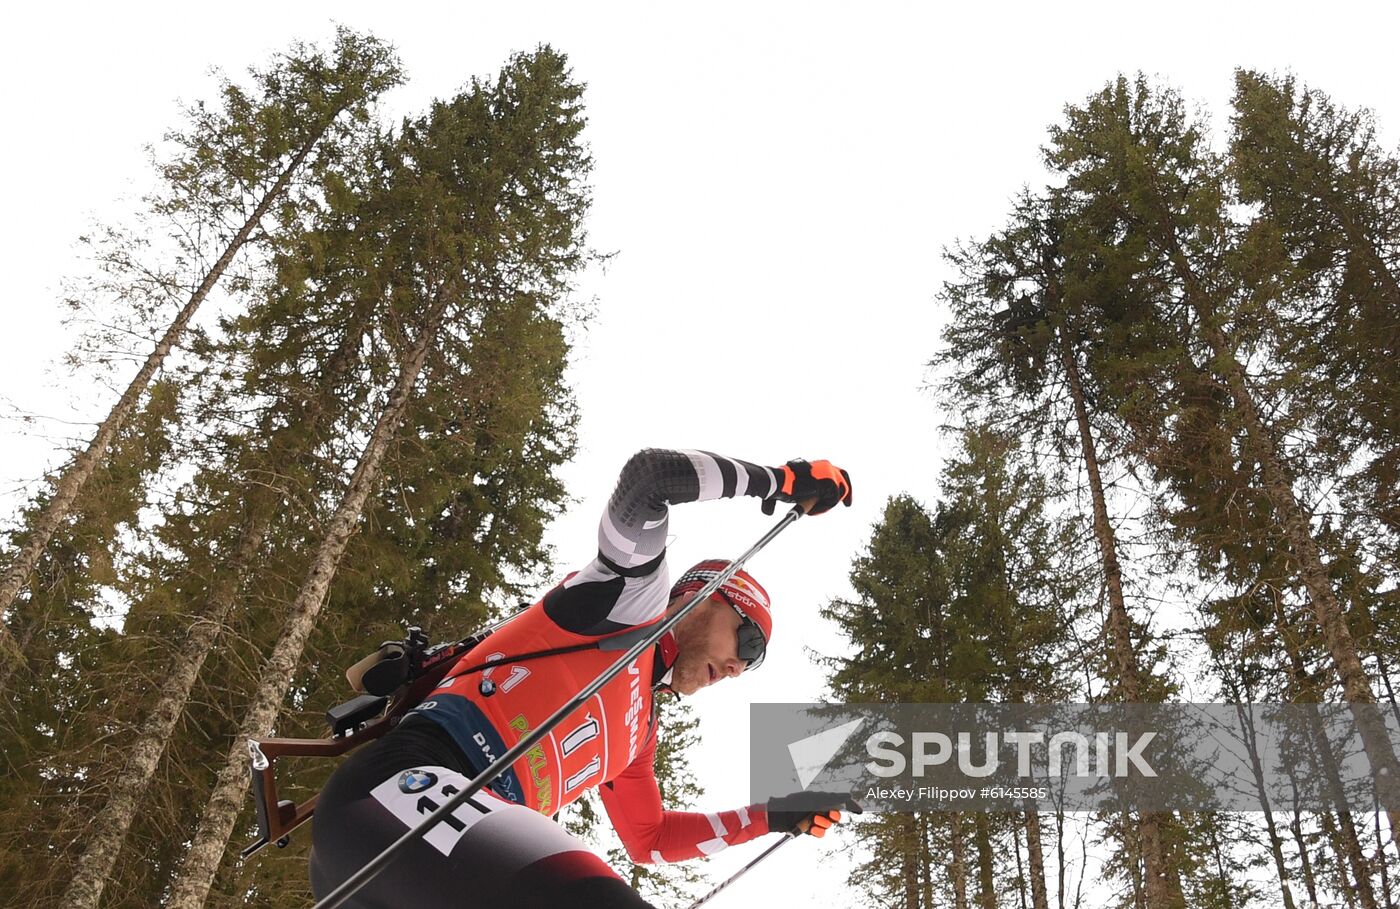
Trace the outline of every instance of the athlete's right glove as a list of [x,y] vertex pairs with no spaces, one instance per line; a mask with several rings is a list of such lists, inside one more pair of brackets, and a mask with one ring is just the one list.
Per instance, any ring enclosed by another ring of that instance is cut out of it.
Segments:
[[852,500],[852,486],[848,472],[825,460],[810,462],[796,458],[780,468],[772,468],[778,477],[779,487],[776,493],[762,502],[762,509],[765,514],[773,514],[777,502],[794,503],[813,499],[817,501],[807,514],[820,515],[840,503],[850,507]]
[[766,806],[770,832],[785,832],[806,833],[819,838],[824,836],[828,829],[841,820],[843,808],[855,814],[863,813],[862,807],[849,793],[803,792],[769,799]]

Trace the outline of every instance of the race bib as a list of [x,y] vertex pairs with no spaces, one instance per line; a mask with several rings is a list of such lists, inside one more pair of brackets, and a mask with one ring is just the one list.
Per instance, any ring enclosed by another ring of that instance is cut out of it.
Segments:
[[[371,795],[409,828],[416,827],[454,795],[466,788],[470,780],[458,772],[439,766],[425,766],[402,771],[371,790]],[[423,836],[423,840],[446,856],[450,854],[457,843],[467,831],[489,813],[506,804],[484,793],[478,793],[457,807]]]

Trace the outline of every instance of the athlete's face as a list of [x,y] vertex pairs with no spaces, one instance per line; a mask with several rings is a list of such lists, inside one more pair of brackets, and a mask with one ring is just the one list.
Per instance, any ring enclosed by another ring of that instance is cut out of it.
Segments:
[[[722,679],[735,677],[744,671],[745,663],[738,657],[738,630],[743,621],[740,615],[718,596],[713,596],[687,614],[674,629],[678,650],[676,661],[672,668],[671,687],[681,695],[689,695]],[[693,593],[675,600],[671,608],[677,608],[689,601]]]

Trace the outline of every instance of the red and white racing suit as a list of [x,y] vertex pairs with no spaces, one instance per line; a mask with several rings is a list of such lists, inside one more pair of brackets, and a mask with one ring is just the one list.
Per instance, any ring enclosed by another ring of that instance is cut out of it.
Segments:
[[[779,483],[772,469],[706,452],[649,450],[629,459],[599,525],[597,556],[460,659],[436,690],[384,739],[355,753],[333,776],[318,801],[312,861],[313,888],[323,894],[376,852],[457,790],[610,666],[644,627],[660,620],[668,603],[669,582],[665,550],[669,504],[741,495],[770,497]],[[443,822],[362,893],[359,906],[545,906],[580,898],[589,906],[645,906],[589,848],[548,820],[590,788],[599,788],[603,804],[630,856],[637,862],[675,861],[704,856],[768,832],[766,812],[754,805],[713,813],[665,810],[653,769],[656,741],[654,688],[665,683],[676,654],[669,638],[640,657],[561,723],[480,795],[458,809],[453,824]],[[586,649],[514,663],[511,656],[579,646]],[[489,662],[488,669],[465,671]]]

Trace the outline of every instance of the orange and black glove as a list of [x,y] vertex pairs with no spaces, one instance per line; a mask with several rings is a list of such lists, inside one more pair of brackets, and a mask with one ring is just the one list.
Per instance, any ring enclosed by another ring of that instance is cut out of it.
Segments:
[[771,799],[766,803],[769,831],[782,832],[806,833],[819,838],[842,819],[842,808],[858,815],[864,811],[859,803],[848,794],[823,792],[803,792]]
[[779,488],[775,494],[761,503],[764,514],[773,514],[777,502],[794,503],[816,498],[816,503],[807,514],[814,515],[822,514],[840,503],[850,507],[852,501],[852,485],[848,472],[825,460],[810,462],[798,458],[781,467],[773,468],[778,478]]

